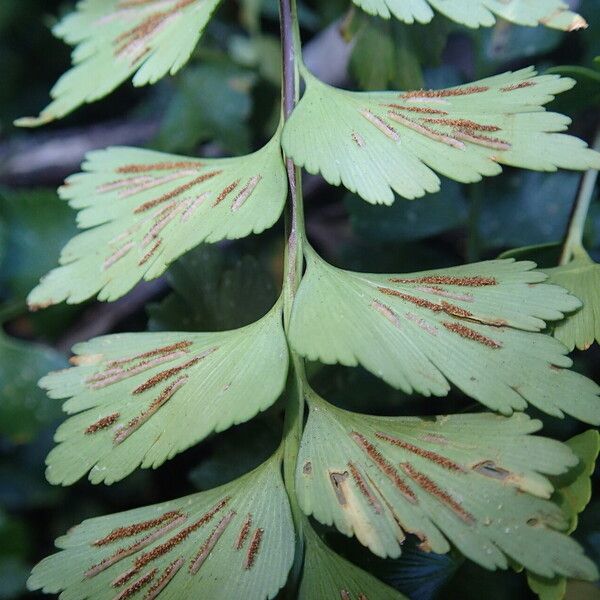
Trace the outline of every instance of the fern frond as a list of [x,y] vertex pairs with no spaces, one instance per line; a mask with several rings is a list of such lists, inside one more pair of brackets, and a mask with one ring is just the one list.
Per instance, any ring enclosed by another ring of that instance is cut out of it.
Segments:
[[461,182],[472,183],[501,172],[501,164],[543,171],[554,171],[558,168],[577,169],[600,168],[600,154],[589,149],[580,139],[560,133],[570,124],[570,119],[559,114],[547,112],[542,108],[557,94],[571,88],[575,81],[553,75],[537,76],[532,67],[513,73],[509,72],[465,85],[447,89],[400,92],[351,92],[334,88],[321,82],[305,70],[306,92],[285,126],[282,140],[285,153],[312,174],[319,173],[331,184],[344,186],[371,203],[391,204],[394,200],[394,191],[405,198],[412,199],[440,190],[440,182],[436,172]]
[[287,375],[288,357],[287,344],[281,323],[281,309],[279,303],[261,320],[240,329],[214,333],[150,333],[109,335],[75,347],[76,356],[72,361],[77,367],[47,375],[40,383],[52,398],[67,398],[63,409],[70,414],[77,413],[60,426],[55,437],[58,444],[50,453],[47,460],[47,477],[51,483],[69,485],[90,471],[89,478],[94,483],[111,483],[122,479],[139,466],[155,468],[212,433],[246,421],[272,405],[283,391]]
[[559,507],[548,500],[553,488],[543,474],[558,474],[577,463],[577,457],[565,446],[552,440],[527,435],[541,428],[541,423],[521,414],[508,418],[487,414],[445,416],[434,419],[374,417],[352,413],[330,406],[313,393],[309,395],[310,414],[300,450],[296,479],[300,505],[306,513],[327,525],[333,524],[344,534],[354,536],[378,556],[399,556],[406,532],[419,536],[423,547],[437,553],[448,552],[452,543],[467,557],[488,569],[509,568],[509,557],[541,576],[559,575],[592,580],[597,576],[596,567],[574,540],[559,532],[567,528],[567,522]]
[[277,455],[251,473],[219,488],[156,505],[85,521],[56,542],[62,551],[45,559],[35,567],[28,583],[28,589],[57,594],[62,592],[61,598],[99,600],[125,599],[137,595],[145,600],[199,598],[246,598],[258,600],[273,598],[285,583],[294,555],[294,532],[289,505],[280,473],[280,460]]
[[199,159],[132,148],[114,148],[90,153],[83,167],[85,172],[70,177],[59,193],[74,208],[80,209],[78,220],[80,226],[89,230],[72,239],[61,252],[61,266],[51,271],[31,293],[28,299],[31,308],[41,308],[66,300],[70,303],[77,303],[97,294],[100,300],[113,300],[123,295],[142,279],[150,280],[161,275],[172,261],[200,243],[239,238],[266,230],[278,220],[285,202],[287,187],[278,134],[265,147],[248,156],[217,159]]
[[305,534],[306,546],[303,573],[298,598],[302,600],[328,599],[355,600],[406,600],[406,597],[340,556],[329,548],[318,536],[309,523],[305,523],[303,530]]
[[580,350],[587,350],[595,341],[600,342],[600,265],[594,262],[584,250],[580,250],[576,256],[568,264],[552,268],[546,268],[542,271],[548,275],[548,281],[561,286],[581,299],[583,306],[579,311],[554,325],[552,334],[570,350],[576,348]]
[[55,35],[75,47],[72,56],[73,67],[60,78],[51,91],[53,101],[36,117],[25,117],[15,121],[18,126],[32,127],[44,124],[63,117],[83,104],[95,101],[107,95],[132,75],[135,87],[154,83],[167,74],[174,74],[187,62],[214,10],[218,7],[220,0],[80,0],[75,12],[64,18],[54,29]]
[[586,21],[578,14],[569,10],[568,4],[562,0],[365,0],[352,0],[355,4],[367,12],[388,19],[391,15],[407,23],[419,22],[424,23],[430,22],[434,15],[433,8],[451,19],[472,28],[493,26],[497,16],[519,25],[533,26],[542,25],[556,29],[570,31],[588,27]]
[[368,274],[345,271],[327,264],[311,250],[307,254],[307,272],[303,279],[293,308],[290,337],[293,348],[308,359],[351,366],[361,365],[391,385],[408,393],[443,396],[449,392],[449,382],[490,408],[506,414],[525,409],[528,403],[556,417],[566,413],[593,424],[600,424],[600,386],[567,368],[572,364],[563,345],[549,336],[537,332],[545,328],[545,322],[559,319],[580,307],[580,302],[560,287],[541,283],[547,277],[534,269],[536,263],[507,260],[490,261],[446,269],[399,275]]

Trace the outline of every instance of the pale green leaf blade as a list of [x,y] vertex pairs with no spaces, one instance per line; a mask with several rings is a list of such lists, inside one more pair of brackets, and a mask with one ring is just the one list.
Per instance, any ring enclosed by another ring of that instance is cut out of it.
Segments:
[[255,323],[240,329],[213,333],[146,333],[109,335],[75,347],[76,357],[72,360],[79,366],[48,375],[40,382],[52,398],[68,398],[63,407],[66,413],[75,414],[60,426],[55,437],[58,444],[47,457],[47,476],[50,482],[65,485],[73,483],[89,471],[91,482],[109,484],[125,477],[141,464],[143,468],[156,467],[216,431],[247,421],[273,404],[284,389],[288,364],[288,351],[281,320],[281,310],[278,304],[270,313]]
[[277,134],[265,147],[248,156],[218,159],[197,159],[132,148],[115,148],[91,153],[84,165],[85,172],[70,177],[59,192],[74,208],[79,209],[78,222],[86,231],[73,238],[64,248],[60,260],[62,265],[50,272],[30,294],[28,302],[35,309],[62,302],[77,303],[97,294],[100,300],[113,300],[125,294],[141,279],[151,280],[162,274],[170,263],[190,249],[203,242],[211,243],[224,239],[235,239],[265,230],[277,222],[285,203],[287,184]]
[[530,26],[544,25],[556,29],[571,31],[587,27],[586,21],[579,15],[569,10],[568,4],[562,0],[353,0],[355,4],[367,12],[386,18],[393,16],[408,23],[418,22],[427,23],[433,18],[432,7],[452,20],[470,27],[493,26],[497,16],[516,24]]
[[508,418],[487,414],[444,416],[433,419],[376,417],[339,410],[311,393],[309,400],[310,413],[300,450],[296,479],[299,501],[303,510],[325,524],[334,524],[343,534],[352,535],[380,556],[399,556],[406,532],[420,537],[423,548],[439,553],[448,552],[451,542],[467,557],[488,569],[509,568],[509,558],[542,575],[562,574],[582,579],[594,579],[597,574],[593,562],[587,559],[576,542],[559,532],[568,526],[560,508],[547,500],[553,489],[544,474],[559,474],[578,461],[567,447],[553,440],[527,435],[540,428],[541,423],[521,414]]
[[56,542],[62,551],[45,559],[35,567],[28,583],[29,588],[60,595],[61,600],[109,600],[133,596],[137,588],[139,597],[148,600],[180,600],[186,598],[207,598],[216,599],[245,598],[259,600],[273,598],[285,583],[294,556],[294,532],[288,501],[280,474],[280,459],[276,456],[248,475],[218,488],[160,504],[85,521]]
[[[600,436],[596,430],[589,430],[570,439],[566,443],[580,460],[577,469],[560,477],[553,478],[553,483],[556,489],[553,499],[562,509],[569,522],[567,533],[571,533],[576,529],[579,515],[585,508],[591,499],[592,491],[591,477],[594,472],[596,460],[600,449]],[[565,596],[567,585],[567,579],[563,577],[548,579],[528,572],[528,584],[541,600],[561,600]]]
[[307,522],[304,527],[306,547],[303,573],[299,593],[298,600],[314,600],[318,599],[331,600],[406,600],[403,595],[386,585],[370,574],[360,569],[331,550],[317,535]]
[[17,125],[30,127],[41,125],[63,117],[83,104],[95,101],[110,93],[123,82],[133,76],[134,85],[139,86],[154,83],[169,73],[174,74],[186,63],[212,14],[221,0],[80,0],[75,12],[64,18],[54,29],[55,35],[75,47],[72,56],[73,67],[60,78],[51,91],[52,101],[37,117],[26,117],[18,120]]
[[563,343],[570,351],[576,347],[581,350],[586,350],[596,341],[600,341],[600,265],[597,264],[581,249],[569,264],[543,270],[549,277],[548,281],[565,288],[582,301],[583,307],[574,314],[554,325],[553,335]]
[[464,183],[472,183],[501,172],[501,164],[543,171],[555,171],[558,167],[579,170],[600,167],[600,156],[579,139],[562,133],[571,122],[568,118],[555,113],[546,112],[543,108],[555,95],[572,87],[574,81],[553,75],[536,76],[534,69],[522,69],[446,90],[421,90],[409,92],[351,92],[334,88],[319,81],[305,70],[306,92],[284,128],[283,149],[296,163],[311,173],[319,173],[332,185],[343,185],[371,203],[392,204],[395,192],[406,198],[412,199],[440,190],[438,173]]
[[449,392],[449,382],[490,408],[508,415],[515,410],[524,410],[529,403],[550,414],[559,417],[566,413],[586,422],[600,424],[600,386],[567,368],[572,365],[564,346],[550,336],[536,333],[545,328],[545,322],[557,320],[581,306],[579,301],[557,286],[542,284],[546,275],[534,270],[535,263],[499,260],[405,275],[386,275],[349,272],[328,265],[311,250],[307,255],[307,268],[293,308],[290,335],[292,345],[302,356],[329,364],[338,363],[348,366],[362,366],[391,385],[408,393],[443,396]]

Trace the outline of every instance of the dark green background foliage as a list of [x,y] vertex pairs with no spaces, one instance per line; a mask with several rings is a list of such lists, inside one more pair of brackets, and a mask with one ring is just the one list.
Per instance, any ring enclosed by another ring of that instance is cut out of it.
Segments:
[[[60,247],[74,234],[74,213],[52,191],[69,172],[76,170],[81,150],[121,143],[144,144],[163,151],[212,154],[244,154],[266,139],[278,117],[279,53],[276,1],[244,0],[224,2],[186,70],[142,91],[126,85],[108,99],[84,108],[44,131],[19,132],[10,124],[15,117],[34,113],[44,104],[51,84],[68,64],[68,49],[50,35],[49,25],[72,5],[58,0],[2,0],[0,10],[0,319],[5,330],[0,336],[0,600],[25,598],[24,583],[30,566],[51,551],[53,538],[84,518],[148,504],[226,482],[263,461],[278,443],[282,424],[278,405],[253,421],[212,438],[155,471],[138,472],[110,488],[81,483],[69,489],[54,488],[45,482],[42,464],[61,413],[57,401],[49,401],[35,385],[42,373],[65,366],[71,344],[96,335],[123,330],[219,330],[242,326],[263,314],[276,297],[281,277],[281,228],[238,242],[198,248],[174,264],[164,279],[138,287],[133,293],[110,305],[60,306],[31,315],[26,312],[24,298],[40,276],[56,263]],[[577,173],[542,174],[507,169],[502,175],[468,187],[445,181],[442,193],[414,202],[398,202],[392,208],[370,206],[340,188],[331,188],[315,177],[306,181],[307,226],[310,240],[330,261],[350,269],[387,272],[415,271],[492,257],[511,247],[560,241],[580,179]],[[347,86],[362,89],[404,89],[453,85],[531,64],[575,77],[581,83],[550,106],[575,118],[573,132],[589,141],[596,127],[600,100],[600,66],[592,60],[600,54],[600,6],[598,0],[584,0],[578,9],[592,25],[587,31],[565,34],[543,28],[522,28],[499,22],[494,28],[470,31],[437,16],[430,26],[408,26],[367,17],[342,0],[301,2],[303,33],[319,61],[337,62],[337,57],[318,55],[323,29],[337,19],[344,37],[356,40],[347,68],[341,58],[339,73]],[[381,560],[332,531],[326,534],[333,547],[416,599],[447,598],[496,600],[533,597],[522,575],[489,573],[452,555],[426,555],[409,545],[399,561]],[[333,401],[359,411],[393,415],[448,411],[480,410],[457,393],[438,401],[406,396],[361,370],[312,365],[310,372],[315,389]],[[595,476],[595,498],[582,516],[575,535],[600,565],[600,477]],[[564,440],[584,430],[579,423],[535,414],[545,422],[546,434]],[[587,223],[587,246],[596,260],[600,259],[600,208],[596,198]],[[597,347],[575,356],[577,369],[592,376],[600,354]],[[571,586],[569,598],[599,598],[600,588]]]

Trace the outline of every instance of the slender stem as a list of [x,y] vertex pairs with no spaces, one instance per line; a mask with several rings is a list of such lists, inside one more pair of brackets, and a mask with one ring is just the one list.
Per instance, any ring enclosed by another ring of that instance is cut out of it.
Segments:
[[[583,252],[583,240],[584,228],[598,175],[597,169],[590,169],[583,175],[580,187],[572,211],[559,263],[560,265],[564,265],[570,262],[574,256]],[[593,145],[594,150],[600,150],[600,129],[596,135]]]
[[[303,359],[290,348],[290,370],[286,392],[287,402],[284,429],[284,480],[289,499],[297,535],[295,560],[288,583],[287,592],[291,598],[297,596],[296,592],[299,584],[304,552],[303,515],[296,499],[295,475],[297,459],[301,442],[305,401],[304,397],[306,380]],[[285,331],[289,333],[293,302],[302,277],[304,230],[304,220],[302,200],[301,172],[286,156],[286,165],[289,187],[289,193],[286,215],[285,277],[283,287],[283,310]],[[284,121],[290,117],[299,99],[299,64],[301,52],[299,31],[295,0],[279,0],[283,71],[282,76],[282,104]]]

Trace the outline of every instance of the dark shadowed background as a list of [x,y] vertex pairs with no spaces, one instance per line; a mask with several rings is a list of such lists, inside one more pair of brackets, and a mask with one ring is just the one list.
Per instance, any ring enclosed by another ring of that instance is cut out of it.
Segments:
[[[22,132],[11,125],[15,117],[37,113],[47,102],[50,86],[69,65],[69,49],[51,36],[50,28],[74,3],[60,0],[1,0],[0,5],[0,324],[0,534],[0,600],[34,597],[24,591],[28,571],[35,562],[52,551],[54,538],[85,518],[147,504],[220,484],[251,468],[269,454],[279,439],[281,423],[278,406],[251,422],[214,437],[153,471],[140,471],[112,487],[95,487],[85,481],[65,490],[45,483],[43,463],[62,413],[57,401],[48,400],[35,384],[48,370],[65,367],[72,344],[104,333],[153,329],[221,330],[249,323],[265,312],[278,293],[282,263],[282,226],[239,242],[199,248],[177,262],[163,279],[139,285],[131,294],[112,304],[63,305],[28,315],[24,299],[39,277],[56,264],[60,248],[75,233],[74,213],[54,192],[64,177],[77,170],[86,151],[111,145],[142,145],[171,152],[209,155],[244,154],[262,143],[274,129],[279,109],[279,50],[276,0],[225,0],[187,67],[178,75],[141,90],[125,84],[111,96],[43,129]],[[600,54],[600,0],[574,2],[591,25],[588,30],[567,34],[543,28],[523,28],[500,22],[492,29],[470,31],[437,16],[430,26],[411,26],[375,19],[350,9],[348,0],[304,0],[300,11],[308,65],[325,81],[356,89],[407,89],[449,86],[532,64],[574,76],[580,84],[549,106],[574,117],[572,132],[590,141],[600,121],[600,65],[592,60]],[[508,169],[500,176],[468,188],[446,180],[441,193],[413,202],[398,200],[392,208],[370,206],[342,189],[329,187],[317,177],[306,178],[306,208],[310,241],[333,263],[357,270],[389,272],[413,271],[494,257],[507,248],[561,240],[581,176],[573,173],[542,174]],[[491,574],[454,556],[428,556],[409,546],[403,559],[384,561],[369,557],[367,551],[332,534],[329,541],[343,553],[416,599],[498,600],[533,597],[522,576],[515,573]],[[396,392],[361,369],[313,366],[313,379],[316,389],[348,408],[383,414],[418,414],[476,409],[458,393],[433,401]],[[600,493],[581,518],[575,535],[600,564]],[[535,414],[544,421],[547,434],[564,440],[584,430],[580,423]],[[600,205],[595,198],[587,224],[586,243],[595,258],[600,259]],[[577,369],[593,377],[599,356],[597,347],[575,356]],[[600,598],[599,588],[571,585],[570,599]]]

